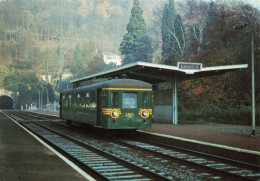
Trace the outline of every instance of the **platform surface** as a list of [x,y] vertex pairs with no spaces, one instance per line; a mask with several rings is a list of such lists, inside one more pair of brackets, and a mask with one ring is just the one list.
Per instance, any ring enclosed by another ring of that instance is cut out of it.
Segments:
[[66,181],[80,181],[87,180],[52,152],[24,130],[11,120],[5,116],[1,111],[0,113],[0,181],[47,181],[55,181],[59,180]]
[[208,143],[216,144],[233,147],[248,150],[256,151],[260,152],[260,127],[256,127],[256,136],[254,137],[251,136],[251,126],[236,125],[216,124],[198,124],[178,125],[158,123],[153,123],[151,128],[142,130],[148,132],[164,134],[194,140],[200,141]]

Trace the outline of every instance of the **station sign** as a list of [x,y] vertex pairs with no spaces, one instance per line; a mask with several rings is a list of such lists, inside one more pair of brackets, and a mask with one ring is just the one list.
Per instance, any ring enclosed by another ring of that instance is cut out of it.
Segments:
[[178,69],[183,70],[201,70],[202,68],[202,63],[196,63],[182,62],[178,62],[177,65]]

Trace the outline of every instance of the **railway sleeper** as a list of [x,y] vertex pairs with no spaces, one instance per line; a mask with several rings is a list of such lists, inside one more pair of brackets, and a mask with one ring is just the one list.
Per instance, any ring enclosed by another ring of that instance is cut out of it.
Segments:
[[113,166],[102,166],[98,167],[100,166],[92,167],[92,168],[99,171],[99,169],[103,169],[116,168],[127,168],[120,165],[116,166],[112,165]]
[[114,175],[118,175],[116,176],[121,175],[125,175],[130,174],[128,175],[136,173],[133,171],[128,170],[130,171],[115,172],[110,172],[100,173],[106,176],[112,175],[110,176]]
[[[129,179],[126,181],[153,181],[155,179],[144,178],[141,178],[137,179]],[[119,180],[113,180],[116,181],[123,181],[121,179]]]
[[97,171],[101,172],[99,173],[108,172],[112,172],[125,171],[130,171],[130,169],[126,168],[112,168],[110,169],[105,169],[101,170],[103,169]]
[[112,180],[117,179],[123,179],[121,180],[125,179],[123,180],[127,179],[131,179],[144,178],[143,175],[137,174],[133,175],[123,175],[119,177],[117,176],[115,176],[107,177]]
[[83,163],[90,165],[99,165],[99,164],[103,165],[107,165],[110,164],[108,165],[116,164],[118,164],[114,162],[107,160],[109,161],[94,161],[96,162],[86,160],[82,160]]

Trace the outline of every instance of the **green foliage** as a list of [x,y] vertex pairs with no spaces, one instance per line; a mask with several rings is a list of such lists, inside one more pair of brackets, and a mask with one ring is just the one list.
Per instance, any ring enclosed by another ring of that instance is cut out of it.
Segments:
[[6,75],[5,76],[3,81],[3,85],[5,89],[15,92],[19,92],[30,91],[35,87],[38,82],[38,80],[33,72],[27,72],[23,74],[24,73],[15,72],[11,72]]
[[[0,1],[0,85],[15,91],[24,91],[20,96],[24,103],[29,103],[30,99],[36,102],[38,98],[37,94],[42,75],[51,75],[53,79],[59,79],[60,86],[54,86],[55,80],[49,84],[56,90],[67,87],[66,83],[61,82],[63,73],[69,74],[73,72],[75,76],[84,76],[104,70],[111,70],[115,65],[105,65],[102,59],[101,51],[107,52],[118,53],[118,48],[120,43],[120,51],[124,57],[124,64],[136,61],[145,61],[150,62],[154,51],[155,62],[160,62],[173,65],[176,61],[203,62],[203,67],[233,64],[249,63],[249,68],[236,74],[229,74],[210,79],[194,80],[189,83],[181,82],[179,90],[181,110],[187,109],[194,112],[196,120],[201,121],[199,115],[213,119],[212,114],[222,114],[226,117],[235,117],[237,109],[243,113],[246,122],[251,116],[244,111],[251,103],[250,67],[251,53],[250,36],[245,29],[238,31],[231,29],[235,24],[243,21],[248,23],[247,27],[255,36],[256,104],[259,108],[260,100],[260,81],[259,77],[260,64],[258,60],[259,38],[259,10],[242,2],[224,1],[213,3],[202,1],[187,0],[186,4],[181,6],[181,2],[175,5],[174,0],[168,0],[160,1],[156,0],[142,1],[140,5],[138,0],[113,0],[77,1],[26,0],[19,1]],[[31,83],[26,74],[33,76]],[[47,88],[42,87],[42,92]],[[199,110],[193,110],[195,106]],[[189,113],[188,117],[193,118]],[[164,2],[169,2],[164,6]],[[230,110],[228,114],[225,110]]]
[[82,74],[83,70],[82,58],[81,53],[80,47],[79,43],[78,43],[75,48],[74,55],[73,64],[71,68],[71,72],[74,74],[78,74],[78,75]]
[[176,15],[175,5],[173,0],[169,0],[169,4],[166,4],[164,7],[162,17],[161,34],[162,32],[162,58],[164,63],[172,65],[176,63],[177,61],[176,59],[181,57],[184,55],[186,47],[185,36],[184,28],[180,15]]
[[144,36],[141,36],[137,39],[135,45],[136,43],[135,51],[131,54],[125,57],[124,62],[124,64],[126,64],[138,61],[147,62],[152,62],[153,54],[153,50],[151,46],[151,41],[147,35],[142,35]]
[[88,75],[94,74],[102,71],[104,66],[104,63],[103,58],[101,53],[97,54],[94,54],[91,59],[88,65],[87,70],[88,71],[86,71]]
[[153,51],[151,46],[151,42],[147,34],[147,27],[145,22],[143,18],[143,12],[141,8],[139,7],[140,5],[139,0],[134,0],[133,9],[132,7],[131,16],[129,22],[127,26],[127,32],[124,36],[123,41],[121,42],[119,50],[125,57],[122,64],[126,64],[134,62],[139,61],[151,62],[152,58],[152,55]]
[[208,15],[207,14],[206,25],[204,41],[203,43],[206,44],[212,41],[213,36],[212,33],[216,27],[215,26],[217,9],[216,8],[216,4],[213,2],[211,2],[209,6]]
[[33,72],[24,72],[26,73],[18,72],[8,72],[3,79],[3,87],[6,89],[17,93],[18,91],[19,95],[19,103],[22,104],[31,104],[35,96],[37,96],[38,92],[38,88],[37,88],[39,83],[37,78]]
[[56,50],[58,60],[59,60],[63,58],[63,54],[62,49],[60,45],[60,43],[57,48],[57,52]]
[[[209,123],[230,124],[251,125],[251,107],[245,106],[246,105],[242,105],[239,107],[229,107],[225,108],[225,109],[220,107],[215,104],[210,104],[205,107],[197,109],[191,110],[184,110],[179,112],[179,117],[180,123]],[[256,112],[256,119],[257,121],[260,117],[260,109],[258,108]],[[258,121],[256,124],[259,125]]]
[[[174,26],[174,22],[176,17],[175,6],[170,6],[167,4],[165,4],[164,9],[163,9],[161,30],[162,36],[162,56],[163,60],[164,60],[168,59],[171,53],[172,53],[171,48],[172,47],[174,46],[173,42],[171,38],[171,30]],[[171,1],[170,1],[168,2],[173,2]]]

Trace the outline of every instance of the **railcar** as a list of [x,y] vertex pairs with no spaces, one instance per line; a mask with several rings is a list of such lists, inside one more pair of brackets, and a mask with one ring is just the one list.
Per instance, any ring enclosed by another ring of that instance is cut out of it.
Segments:
[[153,93],[151,84],[136,80],[128,79],[113,79],[101,82],[65,90],[60,95],[60,117],[70,123],[77,122],[84,123],[90,126],[106,129],[136,129],[149,128],[151,127],[153,112]]

